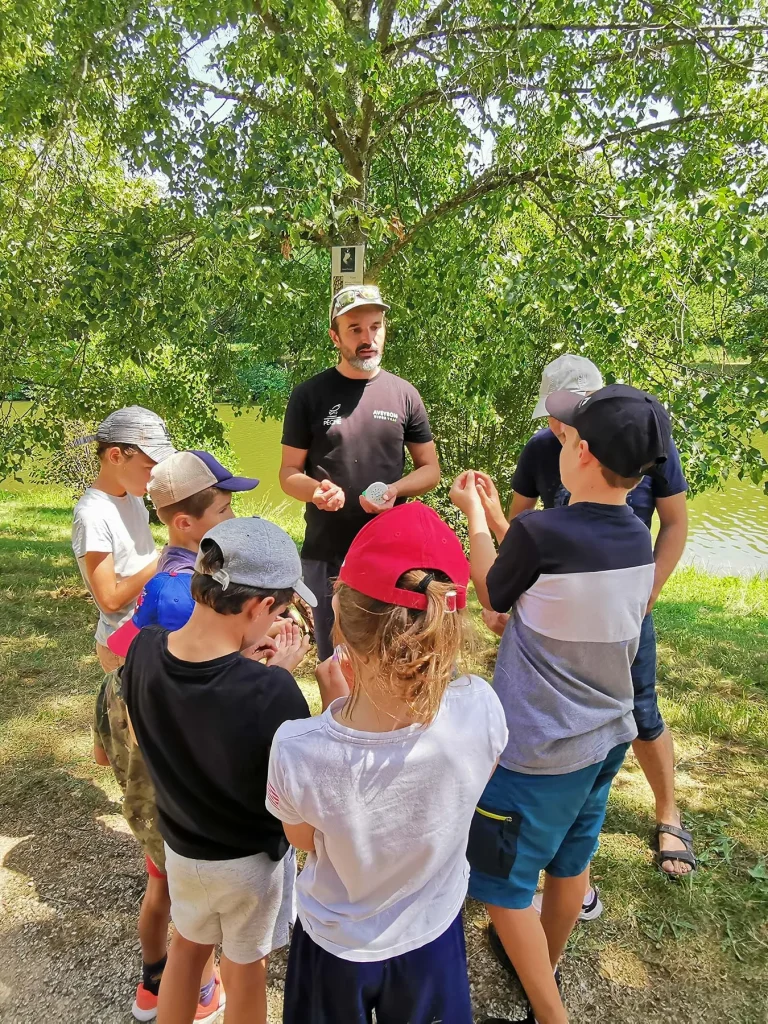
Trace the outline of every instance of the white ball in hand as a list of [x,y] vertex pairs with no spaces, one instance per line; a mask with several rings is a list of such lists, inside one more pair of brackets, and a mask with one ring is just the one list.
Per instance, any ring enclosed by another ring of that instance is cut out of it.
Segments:
[[382,482],[374,482],[365,490],[364,495],[369,502],[378,505],[385,503],[385,497],[389,486]]

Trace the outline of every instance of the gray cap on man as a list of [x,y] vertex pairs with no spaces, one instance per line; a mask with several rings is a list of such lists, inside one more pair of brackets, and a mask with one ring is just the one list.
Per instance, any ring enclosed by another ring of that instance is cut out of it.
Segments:
[[171,441],[166,423],[160,416],[148,409],[138,406],[131,406],[117,410],[106,417],[99,426],[95,434],[78,439],[77,444],[96,442],[131,445],[136,447],[151,459],[158,463],[177,452]]
[[543,370],[538,402],[532,414],[533,419],[547,416],[548,412],[545,403],[548,396],[557,391],[567,391],[584,396],[602,388],[604,384],[600,371],[591,360],[576,354],[564,354],[548,364]]
[[301,561],[295,544],[287,533],[270,521],[255,516],[235,518],[221,522],[206,533],[201,542],[196,567],[199,572],[202,557],[215,541],[223,555],[223,567],[210,575],[226,590],[231,582],[267,590],[293,589],[297,595],[313,608],[318,604],[314,593],[303,583]]

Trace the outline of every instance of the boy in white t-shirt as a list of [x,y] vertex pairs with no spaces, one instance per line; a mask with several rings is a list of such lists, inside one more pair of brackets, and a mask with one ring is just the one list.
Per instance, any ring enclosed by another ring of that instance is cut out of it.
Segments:
[[293,932],[285,988],[283,1024],[327,1024],[350,1021],[389,1024],[472,1024],[461,909],[468,887],[467,836],[475,807],[508,737],[500,702],[484,679],[466,675],[451,681],[465,635],[468,565],[458,538],[433,511],[416,501],[382,513],[358,534],[341,569],[334,599],[338,653],[316,670],[325,711],[318,718],[286,722],[277,730],[271,748],[266,807],[282,821],[288,841],[309,853],[297,885],[299,919]]
[[132,616],[137,596],[156,572],[158,556],[149,526],[148,512],[143,502],[153,466],[175,452],[165,422],[152,412],[136,405],[112,412],[100,425],[95,434],[77,443],[96,442],[100,465],[99,474],[74,507],[72,545],[82,576],[100,611],[95,637],[97,654],[105,673],[113,670],[122,662],[106,647],[108,636]]

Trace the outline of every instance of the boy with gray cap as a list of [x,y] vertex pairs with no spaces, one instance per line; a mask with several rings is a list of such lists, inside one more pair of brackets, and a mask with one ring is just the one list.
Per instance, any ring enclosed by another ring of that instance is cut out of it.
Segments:
[[152,468],[175,451],[164,420],[152,412],[137,405],[114,411],[100,425],[95,434],[81,439],[79,444],[96,442],[100,465],[99,474],[75,505],[72,532],[72,547],[84,581],[99,609],[100,614],[95,636],[97,656],[105,673],[113,670],[122,662],[107,647],[108,636],[132,616],[136,599],[144,586],[156,573],[158,556],[150,530],[148,512],[142,499],[147,490]]
[[267,768],[273,735],[284,721],[309,717],[308,705],[291,674],[306,652],[309,640],[296,641],[272,656],[267,666],[241,654],[260,642],[295,592],[313,607],[316,599],[301,579],[301,561],[292,539],[274,524],[256,517],[221,521],[203,537],[190,591],[196,604],[187,623],[174,633],[153,625],[143,628],[130,645],[122,675],[123,693],[135,737],[155,788],[158,828],[164,839],[171,914],[176,930],[159,990],[158,1019],[165,1024],[188,1024],[195,1017],[201,971],[215,944],[222,943],[221,978],[227,993],[227,1020],[232,1024],[266,1021],[266,964],[269,953],[288,942],[296,866],[280,823],[266,811]]

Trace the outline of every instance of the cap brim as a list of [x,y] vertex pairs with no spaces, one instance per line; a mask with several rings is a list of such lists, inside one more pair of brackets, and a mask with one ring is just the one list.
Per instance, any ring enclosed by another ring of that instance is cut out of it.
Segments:
[[302,580],[298,580],[293,586],[294,592],[310,606],[313,608],[317,607],[317,599],[314,593],[304,584]]
[[359,301],[355,301],[338,312],[334,314],[331,308],[330,322],[332,323],[334,319],[347,314],[357,309],[364,307],[372,307],[388,311],[392,308],[390,305],[383,302],[367,299],[362,299]]
[[540,396],[532,414],[532,419],[536,419],[546,417],[548,414],[545,403],[545,398],[541,397]]
[[171,456],[175,454],[177,450],[171,445],[167,444],[160,445],[139,444],[134,445],[156,463],[160,463]]
[[250,478],[233,476],[223,481],[216,482],[213,486],[221,490],[236,492],[242,492],[252,490],[258,486],[260,481],[255,478]]
[[546,413],[556,419],[568,425],[573,425],[577,409],[584,400],[584,396],[570,391],[560,390],[548,395],[545,400]]
[[107,645],[110,651],[116,655],[123,658],[127,656],[128,650],[133,640],[140,631],[139,627],[135,625],[131,618],[108,637],[107,641]]

